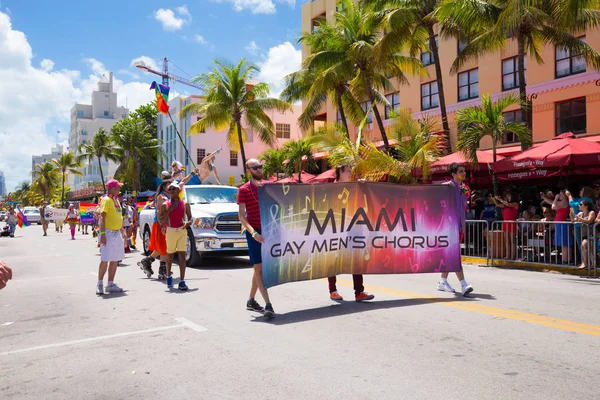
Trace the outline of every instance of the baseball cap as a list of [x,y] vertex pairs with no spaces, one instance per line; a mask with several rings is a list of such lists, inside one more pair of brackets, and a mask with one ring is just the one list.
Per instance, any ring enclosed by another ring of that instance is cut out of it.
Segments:
[[162,171],[161,173],[161,177],[164,181],[164,179],[169,179],[171,178],[171,174],[167,171]]
[[122,187],[123,185],[123,183],[120,183],[118,180],[114,179],[110,179],[106,184],[107,189],[111,189],[118,186],[118,187]]
[[171,188],[171,187],[176,188],[180,190],[181,189],[179,183],[177,181],[173,181],[175,182],[170,183],[168,187]]

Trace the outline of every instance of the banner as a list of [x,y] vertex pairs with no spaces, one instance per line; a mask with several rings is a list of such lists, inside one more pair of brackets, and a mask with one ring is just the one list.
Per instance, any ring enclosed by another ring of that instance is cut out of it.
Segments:
[[46,207],[45,214],[45,218],[49,221],[54,222],[59,221],[63,221],[66,219],[68,211],[67,209],[61,209],[49,207]]
[[83,202],[79,204],[80,219],[81,223],[85,224],[89,224],[93,223],[94,219],[94,215],[93,214],[98,204],[90,203],[83,203]]
[[259,189],[262,232],[265,242],[262,247],[264,286],[269,287],[288,282],[322,278],[342,274],[389,274],[455,272],[460,270],[459,212],[463,212],[460,196],[453,187],[446,185],[398,185],[383,183],[337,183],[312,185],[265,185]]

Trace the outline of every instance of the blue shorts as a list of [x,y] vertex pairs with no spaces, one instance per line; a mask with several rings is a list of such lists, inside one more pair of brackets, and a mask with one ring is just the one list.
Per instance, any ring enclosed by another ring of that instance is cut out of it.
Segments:
[[[261,255],[262,248],[262,244],[255,240],[246,229],[245,235],[246,234],[248,245],[250,264],[253,265],[262,264],[262,253]],[[261,234],[261,230],[257,230],[255,231]]]

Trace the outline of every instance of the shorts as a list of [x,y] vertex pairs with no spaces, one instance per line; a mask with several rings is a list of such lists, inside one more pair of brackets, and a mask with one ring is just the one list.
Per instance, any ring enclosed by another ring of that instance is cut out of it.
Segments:
[[124,250],[124,241],[120,231],[117,231],[106,229],[106,245],[100,245],[100,249],[101,259],[102,262],[115,262],[123,260],[125,255]]
[[[255,240],[250,233],[246,230],[245,234],[247,238],[250,263],[252,265],[262,264],[262,244]],[[261,234],[261,230],[255,230],[260,234]]]
[[187,252],[187,229],[183,228],[174,228],[168,227],[166,235],[167,254],[173,254],[177,252]]
[[166,236],[162,234],[160,223],[158,222],[154,222],[152,227],[150,241],[148,248],[151,251],[157,251],[161,255],[167,255]]

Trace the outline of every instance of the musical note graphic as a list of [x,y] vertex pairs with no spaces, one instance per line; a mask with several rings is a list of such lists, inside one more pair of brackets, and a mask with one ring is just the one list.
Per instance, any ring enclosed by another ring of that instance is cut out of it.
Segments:
[[327,198],[327,194],[325,194],[323,199],[322,202],[326,202]]
[[382,207],[382,208],[386,208],[388,206],[389,202],[389,198],[386,198],[386,200]]
[[367,261],[371,260],[370,259],[370,253],[367,249],[367,252],[365,256],[364,255],[364,260]]
[[413,258],[409,257],[409,261],[411,268],[412,272],[414,273],[418,272],[419,268],[418,262],[417,264],[413,263],[412,259]]
[[293,215],[294,209],[294,208],[293,204],[290,204],[288,208],[289,214],[292,215]]
[[302,209],[302,213],[307,213],[308,211],[308,204],[313,202],[311,200],[307,195],[305,198],[305,207]]
[[278,204],[272,204],[270,208],[270,213],[272,221],[276,222],[278,220],[279,206]]
[[347,203],[349,197],[350,191],[349,193],[348,189],[344,188],[342,192],[343,193],[338,194],[338,199],[342,199],[342,203],[345,204]]
[[309,257],[306,263],[301,272],[302,273],[307,273],[311,271],[312,271],[312,256],[309,256]]
[[390,263],[391,259],[392,258],[388,255],[387,255],[383,262],[383,265],[386,267],[388,267]]
[[290,185],[284,184],[282,184],[282,188],[284,195],[288,195],[286,194],[288,193],[290,189]]
[[365,202],[364,209],[367,213],[368,211],[368,204],[366,194],[362,195],[364,196],[364,204]]
[[427,213],[428,209],[428,206],[427,201],[424,201],[425,210]]

